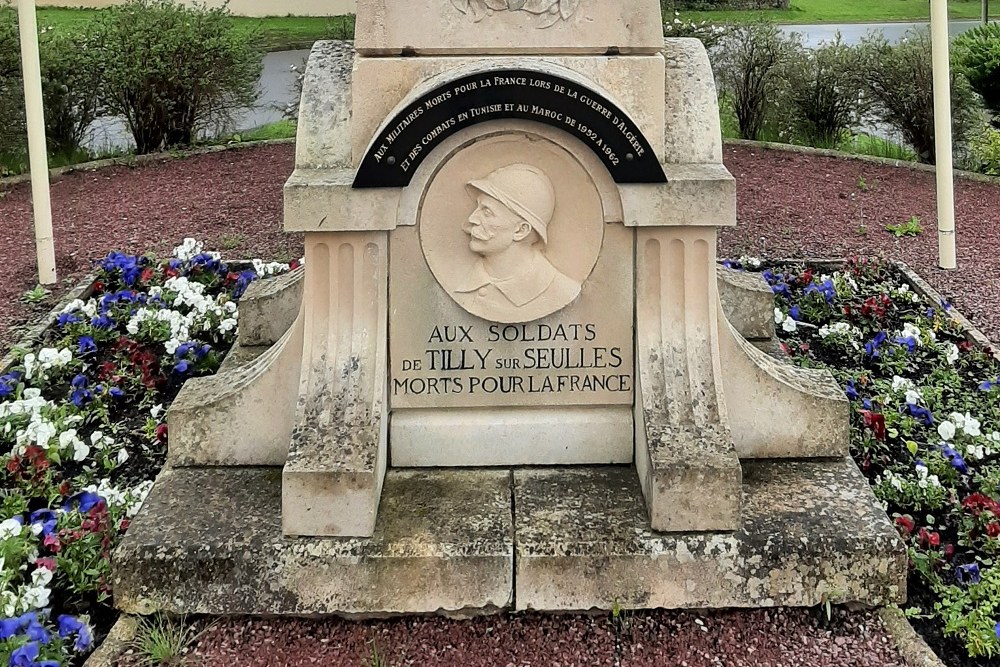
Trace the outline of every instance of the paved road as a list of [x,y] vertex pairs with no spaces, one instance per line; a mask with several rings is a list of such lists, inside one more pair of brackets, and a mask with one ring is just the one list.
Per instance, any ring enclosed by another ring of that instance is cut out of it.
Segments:
[[[860,42],[863,36],[872,31],[880,30],[891,41],[897,41],[903,38],[907,32],[915,28],[926,26],[926,23],[884,23],[862,24],[821,24],[780,26],[785,33],[799,33],[805,45],[812,47],[823,41],[831,41],[839,30],[845,43],[855,44]],[[951,22],[949,28],[951,35],[955,37],[979,25],[979,21],[964,20]]]

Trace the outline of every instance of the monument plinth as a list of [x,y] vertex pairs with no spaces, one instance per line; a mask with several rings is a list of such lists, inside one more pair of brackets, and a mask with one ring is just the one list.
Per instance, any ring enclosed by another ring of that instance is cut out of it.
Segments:
[[[830,374],[795,369],[760,351],[771,343],[770,294],[751,279],[717,274],[717,228],[736,224],[735,183],[723,164],[716,92],[705,50],[697,40],[662,40],[658,2],[609,3],[592,0],[359,0],[355,62],[349,72],[335,66],[329,44],[316,43],[306,70],[294,171],[285,190],[285,229],[305,233],[306,267],[278,284],[253,288],[243,309],[240,348],[217,378],[189,382],[169,411],[170,463],[117,555],[117,603],[129,611],[286,614],[371,613],[632,607],[807,605],[830,599],[878,604],[904,597],[905,553],[863,479],[848,458],[848,403]],[[261,499],[252,510],[242,509],[249,493]]]

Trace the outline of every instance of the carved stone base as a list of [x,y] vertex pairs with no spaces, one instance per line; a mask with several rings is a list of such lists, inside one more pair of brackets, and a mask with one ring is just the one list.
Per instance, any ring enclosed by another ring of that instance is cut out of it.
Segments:
[[294,615],[378,615],[398,613],[490,613],[506,608],[548,610],[677,607],[813,606],[825,600],[880,605],[905,599],[906,555],[894,531],[853,462],[837,461],[751,463],[744,469],[743,516],[736,532],[659,534],[650,530],[635,470],[628,466],[499,470],[389,470],[372,538],[289,538],[281,531],[281,476],[279,468],[174,469],[163,473],[113,558],[113,582],[116,606],[129,613]]

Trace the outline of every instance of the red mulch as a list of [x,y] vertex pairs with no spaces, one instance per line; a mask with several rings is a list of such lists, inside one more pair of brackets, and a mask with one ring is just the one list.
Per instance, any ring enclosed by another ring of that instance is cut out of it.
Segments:
[[[201,667],[243,666],[278,667],[381,665],[388,667],[590,667],[598,665],[640,667],[904,667],[875,612],[848,613],[838,609],[833,622],[827,625],[815,610],[774,609],[766,610],[715,612],[705,615],[672,611],[628,613],[622,621],[613,621],[608,615],[550,614],[503,615],[456,622],[441,618],[415,618],[365,622],[331,619],[320,621],[289,619],[225,619],[207,631],[184,664]],[[375,661],[375,650],[383,662]]]
[[[937,269],[936,215],[933,174],[861,162],[742,147],[726,147],[726,164],[737,178],[739,193],[739,227],[721,233],[720,254],[734,256],[744,253],[775,257],[832,257],[879,253],[906,261],[996,341],[1000,335],[1000,186],[959,180],[956,191],[959,271],[947,272]],[[51,187],[59,275],[77,277],[110,250],[165,252],[186,236],[197,237],[232,258],[292,259],[302,252],[301,236],[282,233],[282,186],[293,167],[293,145],[275,145],[177,159],[133,168],[122,166],[58,177]],[[17,335],[9,329],[38,314],[18,300],[34,283],[34,255],[29,186],[21,183],[0,194],[0,313],[0,348],[6,348]],[[905,222],[916,214],[926,230],[919,237],[898,239],[883,229],[887,223]]]

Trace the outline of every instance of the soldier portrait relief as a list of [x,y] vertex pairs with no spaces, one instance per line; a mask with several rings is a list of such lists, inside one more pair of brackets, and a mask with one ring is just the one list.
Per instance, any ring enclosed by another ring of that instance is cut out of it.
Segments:
[[482,179],[468,182],[467,189],[476,206],[463,225],[463,230],[469,237],[469,248],[479,256],[466,280],[453,291],[455,300],[467,310],[498,313],[502,319],[534,319],[564,306],[576,298],[580,291],[581,284],[560,272],[546,257],[544,253],[548,238],[548,229],[556,206],[555,193],[550,180],[540,169],[526,164],[513,164],[496,170]]

